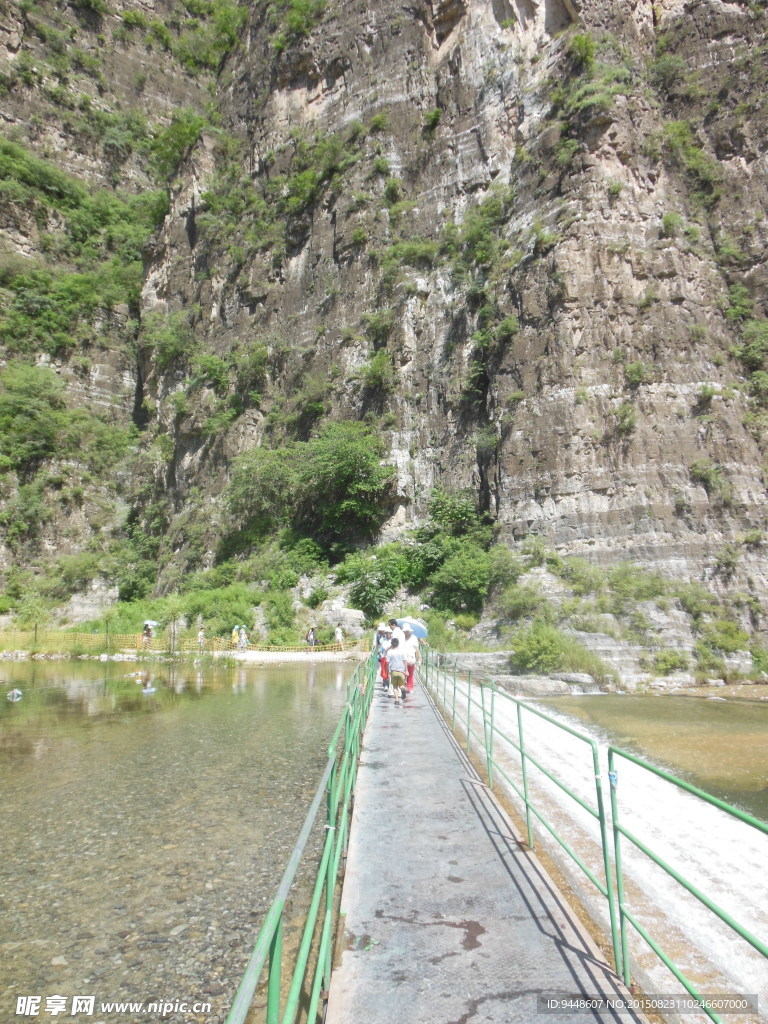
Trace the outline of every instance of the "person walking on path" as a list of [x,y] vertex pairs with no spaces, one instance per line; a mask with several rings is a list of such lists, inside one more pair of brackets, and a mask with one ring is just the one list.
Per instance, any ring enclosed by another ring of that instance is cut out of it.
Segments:
[[389,690],[389,670],[387,656],[391,644],[389,627],[382,623],[378,628],[377,633],[376,653],[379,661],[380,674],[383,686],[385,690]]
[[311,626],[306,635],[305,639],[307,643],[310,647],[314,647],[316,642],[316,636],[314,626]]
[[397,639],[402,646],[404,639],[404,632],[398,624],[396,619],[392,618],[389,621],[392,639]]
[[414,677],[416,664],[421,660],[419,645],[419,639],[413,633],[407,623],[403,627],[404,639],[400,645],[405,660],[406,670],[406,688],[409,693],[414,689]]
[[338,623],[335,629],[334,633],[335,643],[339,645],[343,651],[343,646],[344,636],[342,627],[340,622]]
[[391,688],[395,697],[395,705],[399,705],[405,697],[405,679],[406,667],[404,655],[400,649],[399,639],[393,638],[387,655],[391,684]]
[[205,650],[205,628],[201,626],[197,635],[198,648],[201,653]]

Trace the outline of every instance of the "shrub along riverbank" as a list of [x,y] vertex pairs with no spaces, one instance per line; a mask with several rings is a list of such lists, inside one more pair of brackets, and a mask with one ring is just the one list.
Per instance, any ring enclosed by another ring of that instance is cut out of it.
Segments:
[[[248,557],[229,557],[210,569],[189,575],[169,595],[116,602],[101,617],[75,627],[73,632],[101,637],[106,650],[106,636],[136,636],[148,619],[179,642],[193,639],[202,624],[208,637],[228,638],[234,624],[245,624],[252,644],[300,647],[309,624],[316,627],[318,644],[333,643],[333,628],[344,607],[364,612],[363,631],[391,612],[423,615],[429,625],[431,646],[444,651],[512,649],[510,671],[540,673],[577,670],[605,682],[619,673],[596,654],[588,635],[598,635],[633,648],[641,668],[652,676],[685,672],[700,678],[760,678],[768,669],[768,656],[758,638],[759,609],[748,595],[721,590],[719,595],[701,583],[677,581],[626,562],[604,569],[579,558],[563,558],[533,537],[514,549],[494,542],[494,527],[478,513],[472,497],[435,491],[431,499],[429,522],[395,542],[348,552],[334,561],[326,548],[287,525],[250,547]],[[20,601],[13,616],[13,626],[41,630],[55,624],[54,609],[39,596]]]

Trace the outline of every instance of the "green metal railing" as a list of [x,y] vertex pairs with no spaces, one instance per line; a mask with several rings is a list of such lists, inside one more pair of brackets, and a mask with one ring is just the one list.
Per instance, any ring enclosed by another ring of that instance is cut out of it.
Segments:
[[[336,891],[342,857],[346,851],[349,831],[351,798],[356,778],[362,737],[373,694],[376,662],[371,658],[358,666],[348,684],[348,698],[345,710],[329,746],[327,763],[303,826],[259,935],[227,1019],[227,1024],[244,1024],[263,971],[267,966],[267,991],[266,1024],[294,1024],[301,1008],[303,1019],[313,1024],[318,1018],[318,1007],[329,986],[332,963]],[[283,921],[286,902],[322,803],[326,808],[326,834],[308,914],[289,981],[283,963]],[[280,1006],[286,986],[287,992],[282,1010]]]
[[[611,745],[608,749],[608,769],[611,782],[611,808],[613,824],[617,892],[619,900],[623,974],[627,985],[630,979],[629,924],[633,927],[695,1000],[703,1000],[702,995],[654,939],[627,906],[622,865],[621,836],[629,841],[762,955],[768,958],[768,944],[756,937],[673,867],[655,853],[641,840],[620,823],[617,790],[618,771],[616,765],[617,758],[625,759],[676,787],[694,795],[768,836],[768,824],[730,805],[636,756]],[[712,1010],[705,1008],[705,1012],[716,1024],[720,1024],[721,1018]]]
[[[496,774],[500,775],[523,804],[529,847],[534,845],[533,818],[539,821],[607,901],[615,968],[629,988],[631,981],[629,930],[633,927],[712,1021],[721,1024],[720,1019],[691,981],[664,951],[627,905],[620,841],[622,836],[648,857],[761,954],[768,957],[768,944],[754,935],[655,853],[640,839],[619,822],[616,759],[623,758],[713,805],[764,834],[768,834],[767,824],[625,751],[613,746],[609,747],[607,776],[610,784],[610,822],[605,803],[598,749],[595,741],[530,704],[499,689],[493,680],[472,680],[471,672],[466,673],[466,681],[458,681],[456,664],[447,665],[443,656],[426,649],[422,665],[422,679],[454,731],[460,718],[468,753],[473,749],[484,759],[489,788],[494,789]],[[590,769],[594,773],[595,787],[594,805],[581,797],[526,747],[525,721],[528,715],[536,716],[582,742],[591,759]],[[542,808],[534,804],[529,783],[529,770],[532,765],[596,821],[598,828],[603,877],[599,878],[572,845],[557,832]],[[515,735],[511,736],[499,727],[497,703],[500,699],[514,707]],[[496,750],[502,743],[505,752],[513,750],[517,753],[521,785],[508,773]],[[482,733],[474,727],[478,720],[482,723]],[[613,842],[608,841],[612,829]]]
[[[621,947],[608,841],[608,826],[599,765],[598,750],[595,741],[562,724],[535,707],[525,703],[498,689],[493,681],[477,686],[481,700],[474,699],[470,674],[466,688],[466,735],[468,752],[474,737],[484,751],[488,784],[493,790],[495,771],[501,776],[524,804],[528,846],[534,847],[532,816],[541,823],[607,901],[614,955],[617,972],[621,969]],[[574,792],[565,782],[526,749],[524,723],[525,714],[532,714],[567,732],[586,745],[591,755],[594,774],[595,794],[594,806]],[[589,814],[598,824],[603,863],[604,879],[599,878],[565,838],[560,835],[543,810],[535,805],[531,797],[528,774],[530,765],[534,766]],[[449,706],[451,723],[455,727],[457,706],[457,676],[455,663],[450,674],[439,670],[439,657],[428,651],[424,659],[423,677],[448,715]],[[496,739],[502,741],[518,753],[522,788],[510,775],[495,754]],[[517,727],[516,736],[512,736],[499,729],[496,720],[496,700],[504,700],[514,706]],[[482,740],[472,729],[472,707],[477,709],[483,724]],[[451,704],[446,699],[450,682]]]

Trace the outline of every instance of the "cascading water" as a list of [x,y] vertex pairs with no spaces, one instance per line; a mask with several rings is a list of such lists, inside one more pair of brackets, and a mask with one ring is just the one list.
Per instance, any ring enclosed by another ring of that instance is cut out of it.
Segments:
[[[627,760],[618,759],[616,780],[620,822],[649,848],[763,943],[768,935],[768,901],[765,884],[768,835]],[[665,951],[702,992],[757,996],[764,1006],[768,1000],[768,960],[625,838],[621,846],[628,907]],[[522,710],[526,750],[591,807],[596,807],[595,781],[590,745],[529,711]],[[599,879],[604,877],[597,820],[530,763],[527,776],[532,800],[566,841],[582,856]],[[517,738],[517,705],[497,692],[494,709],[495,726],[494,757],[522,789],[519,755],[503,737]],[[630,946],[634,977],[640,977],[647,992],[682,993],[679,983],[633,929]],[[608,934],[609,921],[606,901],[564,852],[557,860],[583,903]],[[606,812],[610,817],[607,748],[611,741],[605,731],[547,707],[546,713],[597,742]],[[544,827],[533,819],[536,845],[561,854]],[[498,772],[494,784],[505,787],[518,808],[521,803]],[[765,1020],[761,1015],[729,1016],[731,1022]],[[474,730],[482,732],[482,713],[473,705]],[[466,701],[459,697],[457,720],[466,719]],[[686,1016],[686,1021],[706,1020],[705,1015]]]

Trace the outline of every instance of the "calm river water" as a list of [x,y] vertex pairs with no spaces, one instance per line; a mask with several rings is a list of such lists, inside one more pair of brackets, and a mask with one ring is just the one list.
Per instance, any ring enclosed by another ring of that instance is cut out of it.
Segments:
[[[19,997],[40,996],[40,1020],[55,996],[65,997],[68,1021],[74,997],[95,998],[95,1009],[79,1018],[85,1021],[158,1022],[158,1012],[99,1009],[111,1001],[211,1003],[211,1011],[169,1013],[163,1020],[214,1023],[224,1020],[265,912],[274,893],[325,764],[326,746],[341,715],[352,664],[246,667],[155,666],[152,673],[138,678],[131,663],[0,662],[0,767],[3,826],[0,835],[0,1020],[16,1019]],[[15,687],[23,693],[15,704],[4,695]]]

